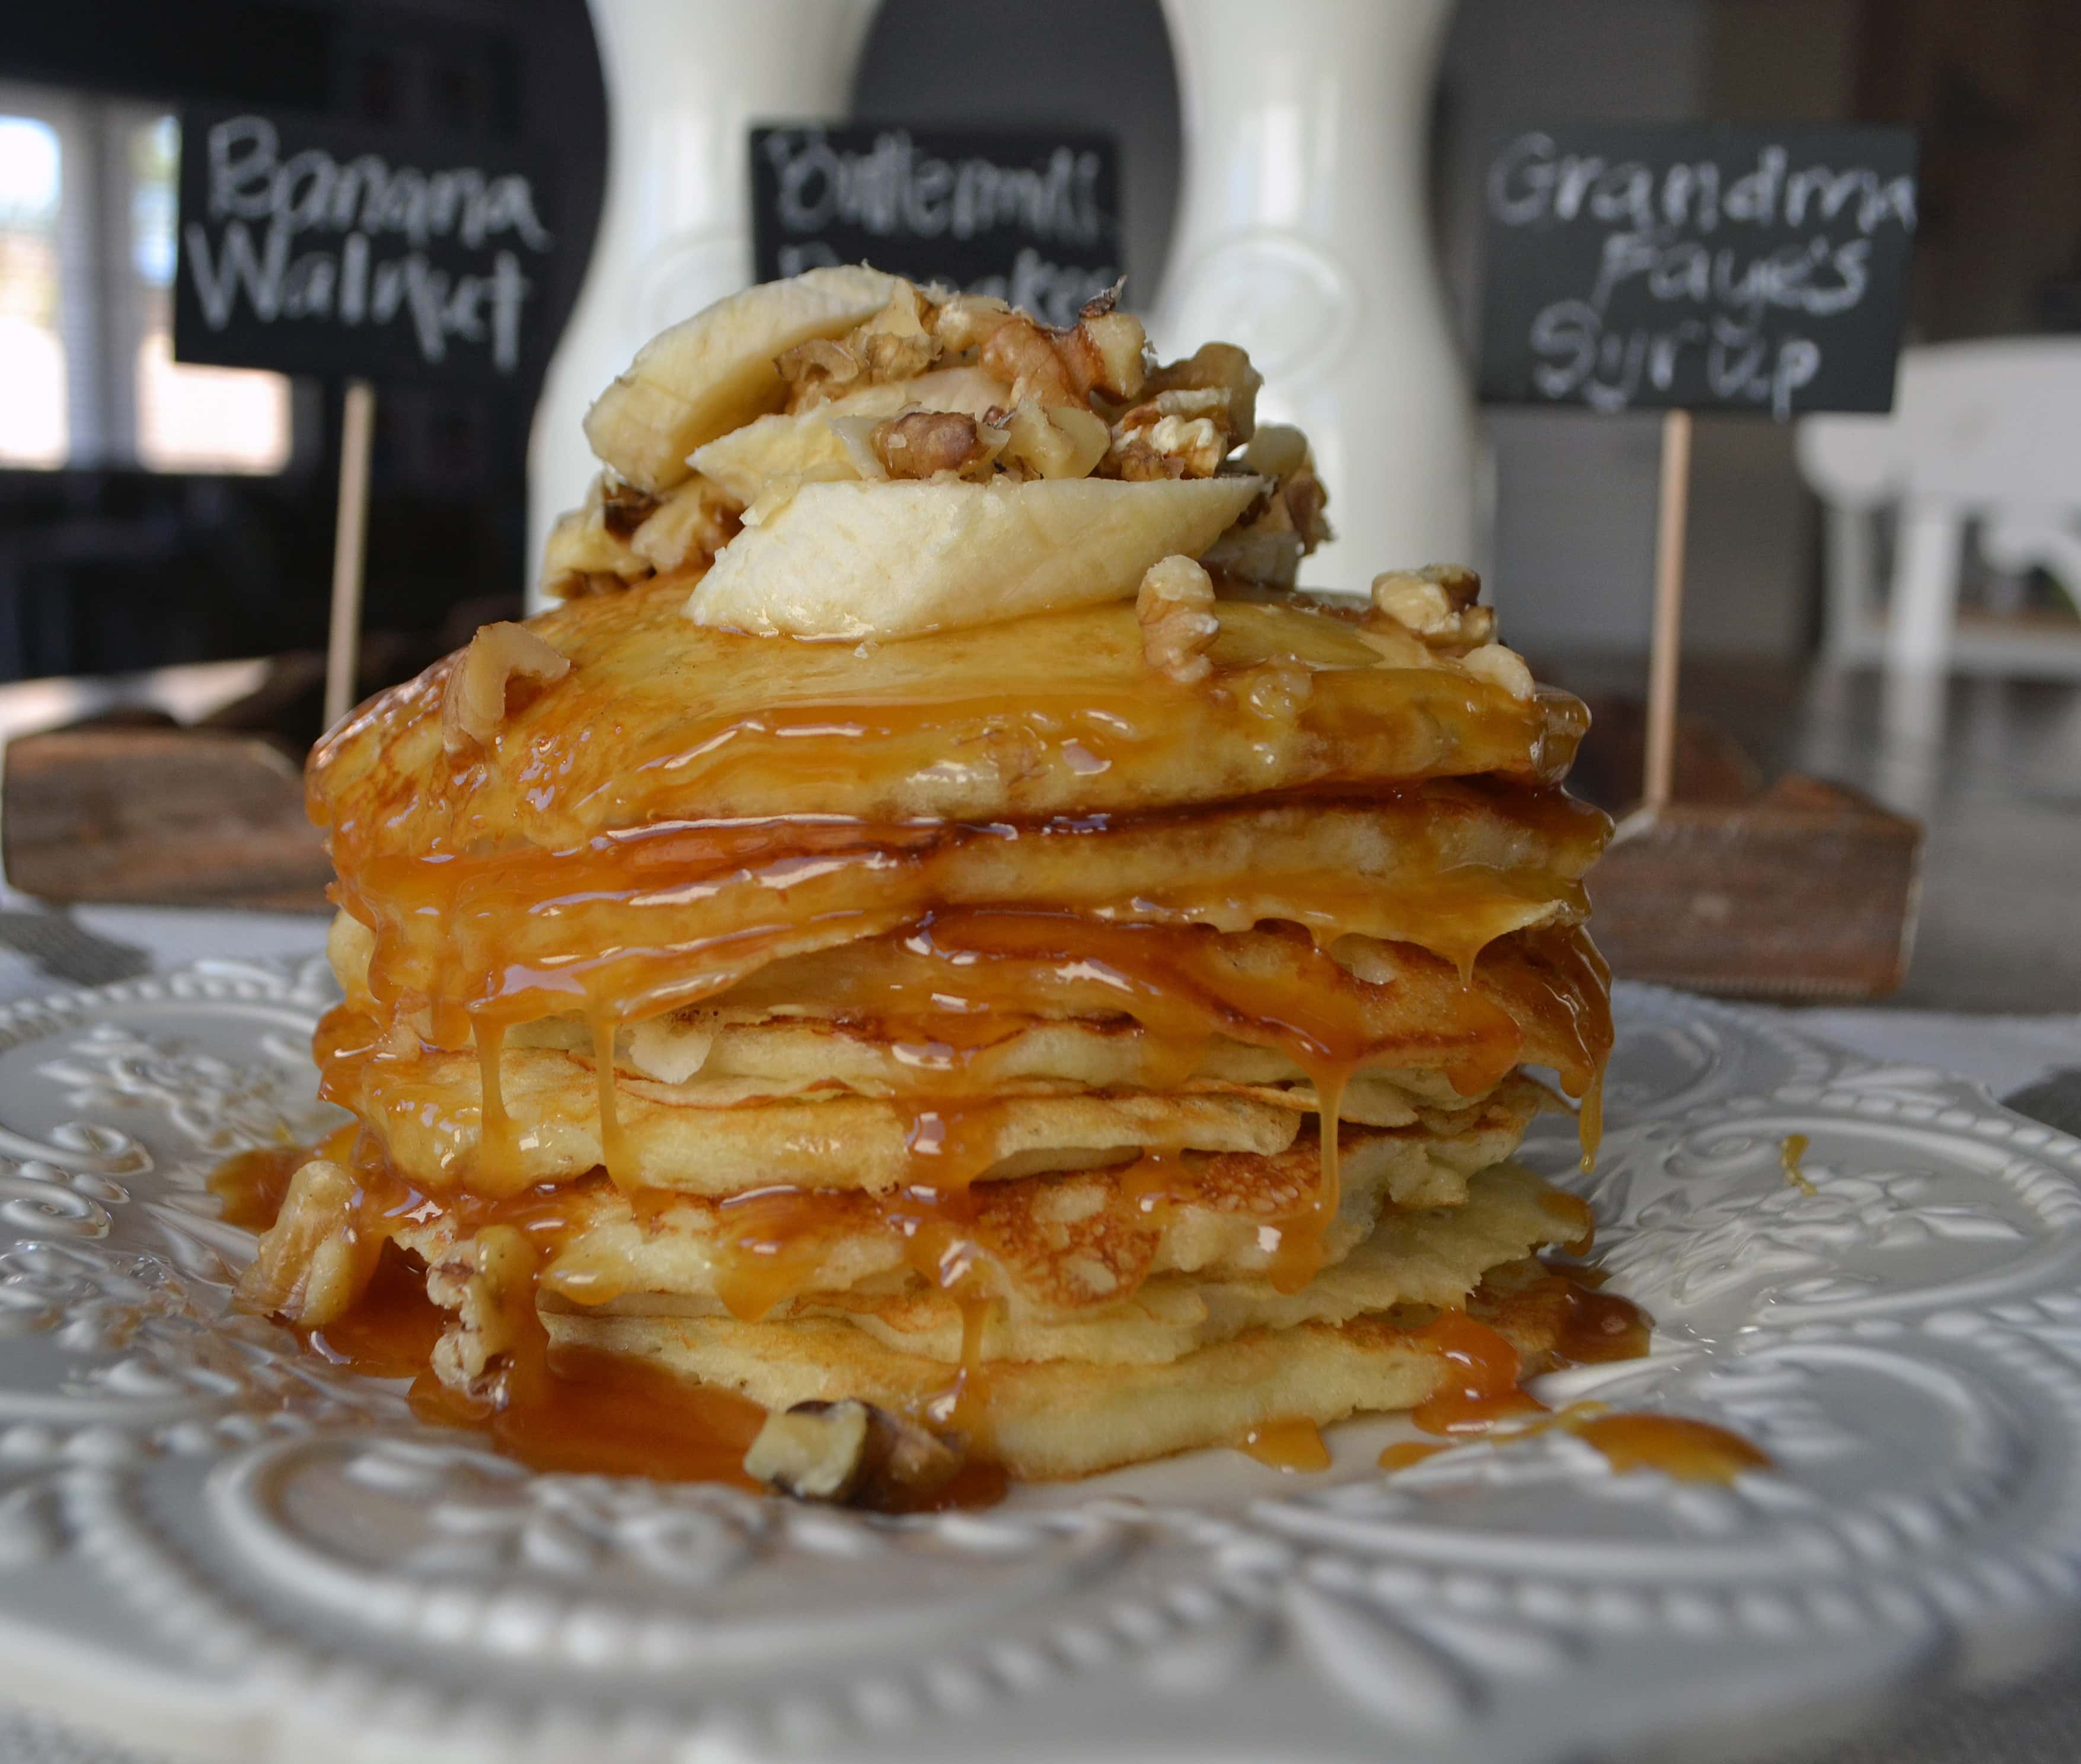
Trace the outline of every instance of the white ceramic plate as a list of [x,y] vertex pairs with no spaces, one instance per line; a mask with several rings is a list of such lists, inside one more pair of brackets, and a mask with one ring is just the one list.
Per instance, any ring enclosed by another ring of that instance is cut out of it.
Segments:
[[[138,1745],[241,1760],[1398,1760],[1532,1764],[1608,1755],[1743,1756],[1846,1732],[1919,1691],[2024,1672],[2073,1644],[2081,1589],[2081,1146],[1932,1070],[1873,1067],[1696,1000],[1622,987],[1605,1152],[1592,1180],[1607,1267],[1659,1323],[1650,1359],[1557,1375],[1541,1390],[1717,1420],[1762,1445],[1777,1467],[1725,1488],[1622,1474],[1566,1433],[1455,1450],[1388,1480],[1374,1463],[1400,1422],[1336,1429],[1333,1471],[1284,1478],[1235,1454],[1215,1452],[1014,1498],[982,1514],[881,1521],[698,1488],[537,1476],[410,1420],[396,1389],[331,1372],[268,1325],[227,1313],[226,1277],[250,1241],[217,1221],[203,1177],[228,1152],[322,1126],[305,1042],[330,989],[322,965],[217,964],[0,1013],[0,1692]],[[1527,1155],[1557,1176],[1573,1168],[1567,1122],[1542,1122]],[[1780,1147],[1805,1134],[1810,1195],[1786,1181]]]

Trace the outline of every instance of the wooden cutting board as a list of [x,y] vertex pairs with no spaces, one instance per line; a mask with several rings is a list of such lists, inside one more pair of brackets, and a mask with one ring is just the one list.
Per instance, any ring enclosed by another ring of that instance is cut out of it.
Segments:
[[86,724],[16,739],[7,745],[0,787],[0,852],[10,884],[53,902],[116,902],[324,910],[331,870],[319,833],[305,816],[301,766],[282,745],[262,735],[174,726],[155,721]]
[[1911,953],[1919,899],[1923,828],[1845,786],[1791,775],[1743,803],[1676,803],[1628,817],[1588,880],[1594,937],[1616,975],[1730,996],[1793,998],[1864,998],[1884,996],[1902,983]]

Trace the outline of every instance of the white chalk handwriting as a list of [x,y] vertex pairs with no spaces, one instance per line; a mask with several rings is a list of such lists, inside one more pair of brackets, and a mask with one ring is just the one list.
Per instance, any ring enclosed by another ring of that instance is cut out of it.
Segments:
[[[208,220],[188,219],[182,229],[186,267],[207,327],[221,333],[243,313],[262,322],[320,320],[351,328],[406,320],[423,362],[443,363],[454,342],[485,346],[497,372],[512,373],[520,360],[522,308],[534,284],[523,272],[523,254],[546,254],[555,242],[540,221],[531,179],[519,173],[491,174],[468,165],[430,171],[390,162],[373,152],[341,158],[318,147],[283,155],[279,128],[267,118],[248,114],[213,124],[205,133]],[[481,273],[458,272],[437,264],[428,247],[491,252]],[[393,240],[406,249],[379,259],[379,246]]]
[[[1696,156],[1654,166],[1641,159],[1562,149],[1551,134],[1529,130],[1510,140],[1490,162],[1485,196],[1494,224],[1541,234],[1600,229],[1595,274],[1579,294],[1541,305],[1531,321],[1532,384],[1541,397],[1618,411],[1651,394],[1667,402],[1680,379],[1718,403],[1753,406],[1786,420],[1822,367],[1822,345],[1800,322],[1833,319],[1856,309],[1874,286],[1873,244],[1887,232],[1912,236],[1917,217],[1914,175],[1885,175],[1869,166],[1822,165],[1767,137],[1738,169]],[[1668,318],[1640,320],[1643,295],[1649,314],[1667,309]],[[1633,318],[1615,319],[1615,302]]]
[[920,150],[902,129],[881,132],[871,149],[859,152],[834,145],[822,131],[776,131],[761,143],[778,185],[777,217],[786,232],[809,235],[835,225],[857,226],[873,235],[969,240],[1001,228],[1015,228],[1042,242],[1087,248],[1106,238],[1106,220],[1097,196],[1104,159],[1098,152],[1059,145],[1049,154],[1045,168],[1002,165],[979,155],[950,159]]

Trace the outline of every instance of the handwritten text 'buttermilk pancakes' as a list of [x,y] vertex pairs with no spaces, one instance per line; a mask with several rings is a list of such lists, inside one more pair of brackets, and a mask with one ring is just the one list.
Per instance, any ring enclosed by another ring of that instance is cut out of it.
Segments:
[[[1784,420],[1822,365],[1822,343],[1799,322],[1838,319],[1855,311],[1872,287],[1873,241],[1889,228],[1911,238],[1915,225],[1915,180],[1911,174],[1885,176],[1869,168],[1797,162],[1785,145],[1764,145],[1752,163],[1731,174],[1710,158],[1659,166],[1558,150],[1551,137],[1533,131],[1513,138],[1490,162],[1486,199],[1493,223],[1508,228],[1613,229],[1601,241],[1594,282],[1579,295],[1542,305],[1532,321],[1532,382],[1542,396],[1619,411],[1649,393],[1667,395],[1686,368],[1701,368],[1714,402],[1757,406]],[[1638,323],[1644,293],[1647,309],[1667,322]],[[1624,308],[1629,322],[1613,324],[1613,305]]]
[[[1073,323],[1081,306],[1116,280],[1115,225],[1102,196],[1104,158],[1096,149],[1056,145],[1038,164],[1011,163],[979,153],[941,154],[919,144],[906,129],[879,130],[864,149],[822,128],[764,132],[758,146],[773,187],[774,216],[782,234],[776,269],[783,276],[864,255],[883,267],[902,267],[913,255],[934,263],[933,279],[952,280],[971,293],[1001,297],[1057,325]],[[962,262],[971,255],[1011,257],[1004,268],[965,274]],[[993,235],[1016,250],[992,248]],[[898,241],[910,250],[898,256],[889,247]]]
[[[317,147],[282,156],[278,128],[268,119],[247,115],[208,128],[208,221],[221,230],[213,244],[208,226],[193,220],[183,226],[183,249],[205,322],[220,332],[233,322],[241,303],[260,322],[317,321],[351,328],[408,321],[423,362],[443,363],[453,342],[487,346],[494,368],[511,374],[521,360],[521,309],[532,288],[519,252],[546,253],[553,242],[540,221],[530,179],[518,174],[492,175],[468,166],[431,171],[390,164],[373,152],[342,158]],[[490,255],[480,274],[440,266],[460,253]]]

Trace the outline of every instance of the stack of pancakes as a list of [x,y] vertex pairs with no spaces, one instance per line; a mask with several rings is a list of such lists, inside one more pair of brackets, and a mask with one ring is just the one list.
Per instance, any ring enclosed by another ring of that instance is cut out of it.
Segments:
[[501,674],[505,701],[489,739],[455,739],[457,657],[371,702],[322,744],[310,781],[340,875],[331,959],[347,995],[318,1037],[327,1092],[361,1123],[357,1143],[301,1171],[247,1286],[252,1302],[317,1326],[351,1307],[386,1241],[416,1257],[452,1320],[433,1358],[444,1383],[490,1403],[538,1316],[551,1343],[633,1355],[768,1408],[856,1398],[965,1440],[1020,1477],[1070,1476],[1297,1421],[1415,1406],[1465,1372],[1439,1322],[1472,1305],[1532,1360],[1549,1341],[1499,1297],[1540,1248],[1583,1236],[1583,1209],[1507,1161],[1546,1093],[1520,1068],[1549,1067],[1571,1094],[1590,1095],[1610,1039],[1604,972],[1587,938],[1582,878],[1608,828],[1558,789],[1585,722],[1573,699],[1519,690],[1385,613],[1276,591],[1221,598],[1204,671],[1154,667],[1134,602],[1116,598],[856,644],[729,629],[687,616],[692,567],[574,600],[526,627],[553,655],[532,679]]

